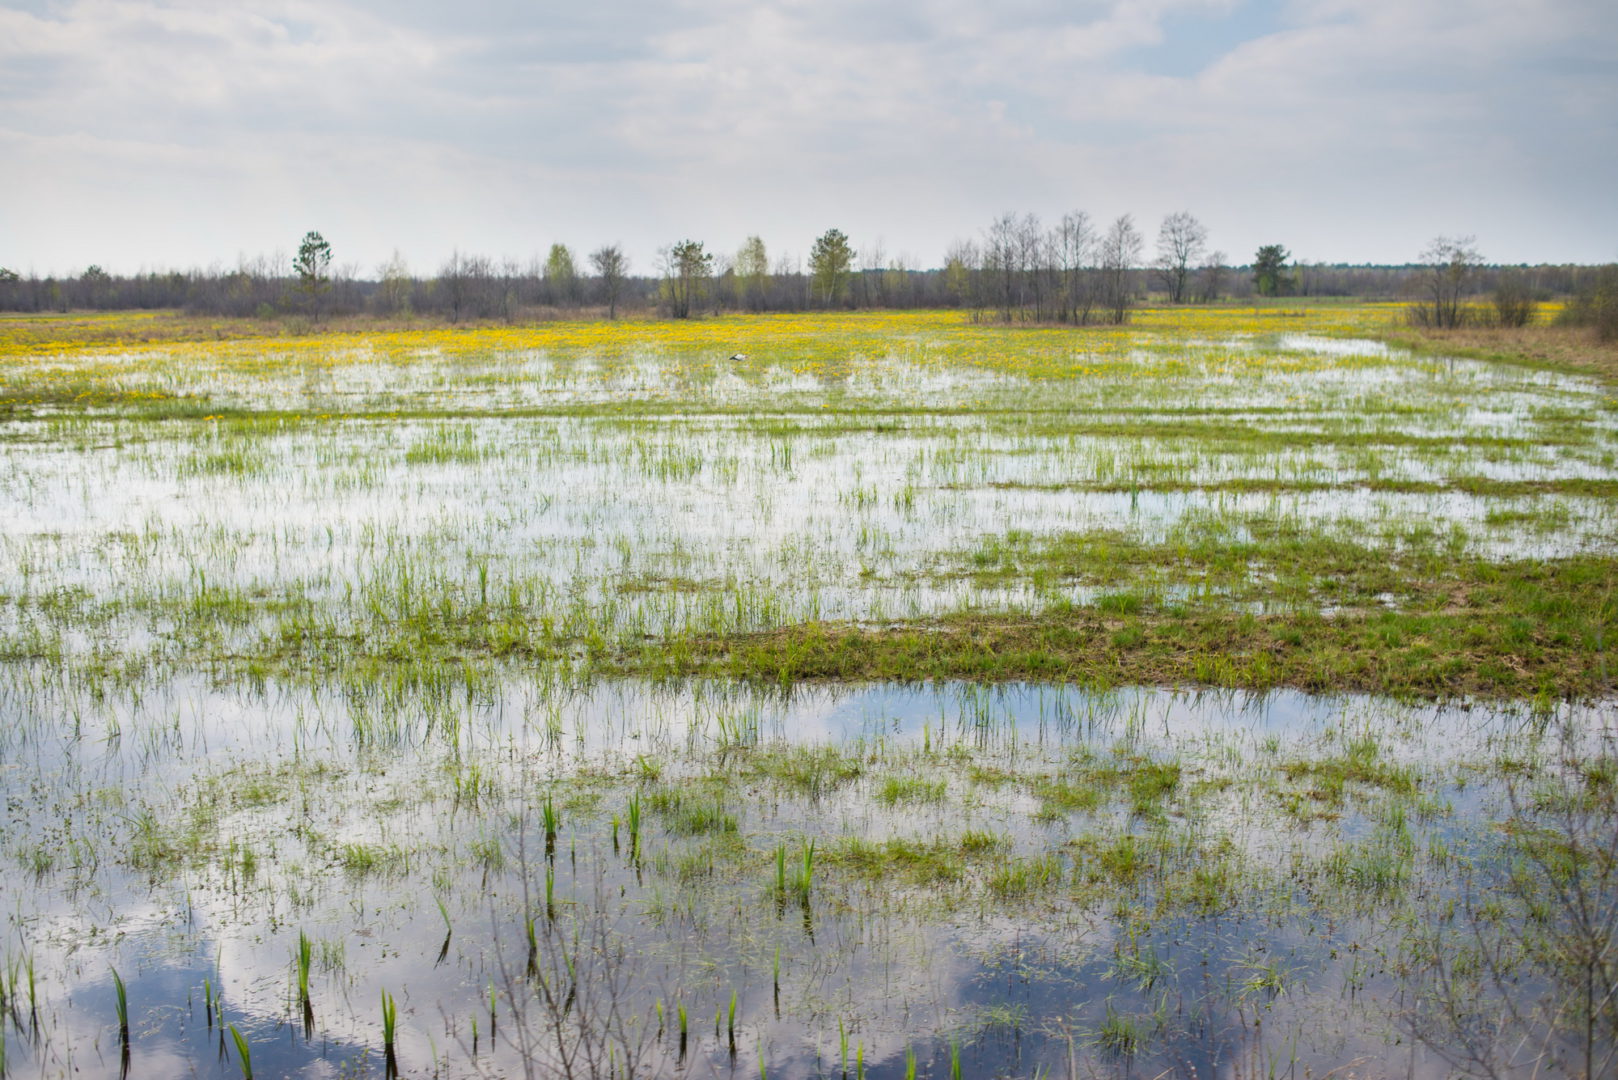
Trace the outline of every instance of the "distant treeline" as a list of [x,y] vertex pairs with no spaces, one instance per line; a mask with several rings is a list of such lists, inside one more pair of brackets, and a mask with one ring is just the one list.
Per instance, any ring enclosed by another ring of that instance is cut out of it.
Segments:
[[[1091,323],[1122,323],[1137,302],[1200,303],[1283,296],[1423,300],[1433,289],[1435,262],[1388,265],[1325,264],[1294,260],[1281,245],[1265,245],[1246,263],[1232,263],[1223,252],[1206,250],[1206,229],[1188,213],[1170,215],[1161,225],[1153,257],[1128,214],[1102,228],[1080,211],[1046,229],[1034,215],[1004,215],[975,240],[952,245],[941,268],[920,269],[872,244],[860,252],[835,228],[814,241],[807,265],[793,257],[771,259],[761,238],[751,236],[735,254],[713,254],[699,241],[683,240],[660,251],[652,272],[635,272],[617,245],[604,246],[581,260],[566,245],[552,245],[546,258],[524,263],[456,252],[431,275],[415,274],[398,254],[368,277],[334,265],[334,247],[316,232],[305,236],[295,259],[246,259],[234,267],[117,275],[92,265],[76,276],[37,276],[0,268],[0,311],[43,312],[180,309],[194,314],[231,317],[426,316],[452,321],[518,320],[628,311],[686,317],[714,311],[965,308],[984,320]],[[1580,265],[1498,266],[1484,264],[1469,247],[1465,291],[1480,297],[1508,286],[1536,300],[1588,293],[1603,271]]]

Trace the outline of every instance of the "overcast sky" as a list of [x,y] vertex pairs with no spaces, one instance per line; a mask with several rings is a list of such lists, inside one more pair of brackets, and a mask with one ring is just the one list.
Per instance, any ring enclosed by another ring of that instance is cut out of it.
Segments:
[[1152,238],[1164,213],[1189,209],[1237,264],[1270,241],[1312,261],[1406,262],[1435,234],[1471,234],[1492,261],[1618,260],[1618,3],[1613,0],[878,0],[574,0],[566,5],[534,0],[0,0],[0,265],[43,273],[204,266],[293,250],[306,229],[322,230],[339,261],[368,275],[397,248],[417,273],[431,273],[452,250],[525,260],[560,240],[581,253],[616,240],[646,272],[657,247],[688,236],[726,253],[756,232],[772,254],[803,257],[819,232],[838,226],[855,245],[933,267],[952,239],[977,237],[998,213],[1032,211],[1048,221],[1075,207],[1107,220],[1128,211]]

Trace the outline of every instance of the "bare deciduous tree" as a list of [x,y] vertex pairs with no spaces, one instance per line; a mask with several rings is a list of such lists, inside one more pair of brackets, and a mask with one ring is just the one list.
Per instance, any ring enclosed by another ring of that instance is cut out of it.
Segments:
[[1179,304],[1186,301],[1191,268],[1202,256],[1206,248],[1207,230],[1190,212],[1182,211],[1168,215],[1162,222],[1157,240],[1155,267],[1171,303]]
[[886,262],[886,254],[882,240],[878,238],[875,242],[866,246],[859,256],[858,301],[860,306],[868,306],[887,307],[882,271]]
[[903,308],[913,306],[914,260],[908,253],[900,252],[892,258],[882,272],[882,291],[888,305]]
[[500,301],[500,285],[492,258],[484,255],[465,256],[464,262],[466,269],[472,315],[476,318],[489,318],[498,312]]
[[1018,303],[1018,280],[1020,268],[1018,256],[1018,219],[1014,213],[1005,213],[995,220],[986,232],[983,248],[983,268],[1003,320],[1009,322]]
[[1021,305],[1035,322],[1044,321],[1047,314],[1045,308],[1047,298],[1051,291],[1048,287],[1052,273],[1046,234],[1038,217],[1031,213],[1025,215],[1018,223],[1015,234],[1016,254],[1019,276],[1022,286]]
[[1048,305],[1056,290],[1054,242],[1042,228],[1039,218],[1031,213],[1020,216],[1009,212],[996,219],[986,231],[981,254],[982,274],[990,295],[1004,322],[1018,318],[1042,321],[1050,316]]
[[461,254],[458,250],[453,252],[439,272],[435,285],[438,303],[447,309],[452,321],[459,321],[465,318],[485,318],[497,313],[499,306],[499,286],[492,261],[486,256]]
[[1060,320],[1084,324],[1090,321],[1095,297],[1086,273],[1096,241],[1093,225],[1087,212],[1077,210],[1066,213],[1054,231],[1049,245],[1058,271],[1060,294]]
[[1464,317],[1461,299],[1482,261],[1472,236],[1456,237],[1439,236],[1432,241],[1418,258],[1427,269],[1423,277],[1423,286],[1427,302],[1428,324],[1440,328],[1452,328],[1460,325]]
[[1201,302],[1208,303],[1220,300],[1228,257],[1224,251],[1214,251],[1204,259],[1198,273],[1198,298]]
[[1521,270],[1509,268],[1498,273],[1492,300],[1496,322],[1501,326],[1515,328],[1526,326],[1533,321],[1537,308],[1533,290],[1527,277]]
[[1139,264],[1143,247],[1143,240],[1130,215],[1124,214],[1115,220],[1100,243],[1099,268],[1101,287],[1101,302],[1109,321],[1116,325],[1126,323],[1133,298],[1132,273]]
[[524,268],[515,258],[507,257],[502,260],[500,270],[500,297],[499,301],[501,316],[505,321],[509,322],[515,319],[523,299],[523,287],[525,280]]
[[439,271],[435,284],[449,310],[451,321],[459,322],[467,306],[469,287],[469,275],[466,258],[457,250],[452,250],[452,254]]
[[978,270],[980,255],[976,245],[970,241],[955,241],[945,253],[943,272],[943,286],[946,297],[953,304],[965,304],[973,299],[973,280]]
[[1600,341],[1618,340],[1618,263],[1594,269],[1594,274],[1588,274],[1576,286],[1573,298],[1563,313],[1561,321],[1573,325],[1593,327]]
[[590,254],[589,258],[600,284],[601,295],[607,304],[609,318],[615,318],[617,306],[628,269],[628,261],[619,244],[604,245]]
[[806,308],[811,300],[808,294],[809,278],[804,274],[801,259],[789,253],[784,253],[776,257],[772,271],[772,304],[798,310]]
[[379,289],[378,300],[383,311],[392,314],[407,314],[410,310],[414,283],[407,264],[401,253],[396,249],[389,260],[378,268]]

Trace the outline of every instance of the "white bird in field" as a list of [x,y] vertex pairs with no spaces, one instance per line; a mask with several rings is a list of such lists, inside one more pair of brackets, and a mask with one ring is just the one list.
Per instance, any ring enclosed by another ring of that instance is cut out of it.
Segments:
[[734,362],[745,361],[747,358],[746,354],[736,353],[729,357],[729,360]]

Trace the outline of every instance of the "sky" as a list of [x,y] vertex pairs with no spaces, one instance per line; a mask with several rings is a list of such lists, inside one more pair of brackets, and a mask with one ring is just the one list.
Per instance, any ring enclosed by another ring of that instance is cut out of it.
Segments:
[[367,278],[397,251],[416,274],[432,274],[453,251],[529,261],[560,241],[582,255],[606,243],[622,244],[635,271],[651,272],[658,248],[688,237],[723,255],[756,233],[774,259],[804,260],[816,235],[836,226],[861,254],[916,267],[939,266],[951,242],[975,239],[1003,212],[1035,213],[1048,223],[1077,208],[1104,222],[1129,212],[1151,242],[1165,214],[1189,210],[1236,265],[1270,242],[1312,262],[1412,262],[1435,235],[1473,235],[1484,258],[1505,263],[1618,261],[1618,3],[1613,0],[730,0],[230,0],[0,0],[0,266],[41,274],[225,266],[264,256],[286,262],[308,229],[324,234],[338,263]]

